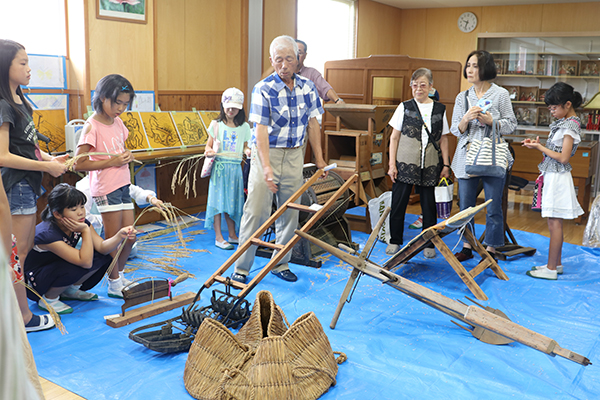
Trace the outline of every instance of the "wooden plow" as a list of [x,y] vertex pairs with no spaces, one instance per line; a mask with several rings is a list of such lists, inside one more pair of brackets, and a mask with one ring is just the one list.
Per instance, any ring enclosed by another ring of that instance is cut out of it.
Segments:
[[[487,343],[502,344],[512,341],[518,342],[552,356],[560,356],[585,366],[591,364],[589,359],[570,350],[560,347],[556,341],[513,322],[507,319],[501,311],[482,307],[478,305],[470,306],[442,295],[379,266],[367,258],[375,244],[379,230],[391,210],[388,206],[373,230],[360,254],[346,246],[334,247],[301,231],[295,231],[300,236],[319,246],[353,267],[351,274],[342,294],[330,325],[331,330],[335,328],[337,321],[357,278],[362,274],[368,275],[397,290],[466,324],[472,328],[463,328],[468,330],[477,338]],[[422,232],[420,236],[433,229],[444,230],[451,222],[461,218],[467,222],[480,210],[488,204],[486,203],[477,207],[465,210],[448,220],[441,223]]]

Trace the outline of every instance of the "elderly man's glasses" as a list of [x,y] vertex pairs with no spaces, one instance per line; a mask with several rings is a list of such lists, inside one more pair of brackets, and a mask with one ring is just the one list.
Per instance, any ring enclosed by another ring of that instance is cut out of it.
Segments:
[[429,86],[429,84],[427,83],[413,83],[409,86],[414,90],[420,89],[419,88],[423,90],[428,88]]

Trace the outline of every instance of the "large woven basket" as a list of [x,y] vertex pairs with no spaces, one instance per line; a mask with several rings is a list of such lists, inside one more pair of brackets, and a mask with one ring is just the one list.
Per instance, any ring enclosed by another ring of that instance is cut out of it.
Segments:
[[317,399],[334,384],[337,371],[337,364],[329,342],[315,314],[311,312],[303,315],[286,330],[283,312],[275,305],[269,292],[263,291],[258,294],[251,318],[236,336],[218,322],[208,319],[202,323],[189,353],[184,374],[184,383],[189,393],[194,397],[201,400],[224,399],[250,400]]

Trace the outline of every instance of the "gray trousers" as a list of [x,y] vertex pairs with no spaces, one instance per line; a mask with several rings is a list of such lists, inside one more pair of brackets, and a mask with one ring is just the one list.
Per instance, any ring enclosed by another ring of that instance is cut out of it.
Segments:
[[[290,149],[286,148],[270,148],[269,153],[271,167],[273,171],[273,181],[278,187],[277,193],[273,194],[268,188],[264,179],[263,169],[255,147],[252,152],[251,166],[248,185],[248,197],[245,203],[240,228],[239,240],[240,244],[246,242],[254,233],[271,215],[273,196],[276,196],[278,207],[294,194],[303,185],[303,166],[304,154],[303,147]],[[288,209],[281,217],[276,220],[276,243],[284,245],[294,236],[294,231],[298,226],[298,210]],[[238,259],[235,265],[235,272],[247,276],[253,264],[257,247],[253,245]],[[290,250],[272,271],[277,272],[289,269],[287,264],[292,256]]]

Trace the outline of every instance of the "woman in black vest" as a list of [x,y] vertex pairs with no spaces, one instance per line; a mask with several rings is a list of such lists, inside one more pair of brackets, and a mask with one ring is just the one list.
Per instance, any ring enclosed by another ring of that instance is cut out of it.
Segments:
[[[410,86],[414,98],[399,105],[390,121],[393,131],[390,138],[388,175],[392,178],[392,210],[390,216],[391,239],[385,253],[391,255],[396,253],[403,242],[404,218],[413,185],[419,189],[423,220],[423,230],[437,223],[437,216],[434,189],[441,177],[449,177],[450,173],[447,135],[450,131],[446,115],[446,106],[433,100],[428,96],[433,84],[432,72],[426,68],[419,68],[412,74]],[[435,248],[425,248],[424,255],[428,258],[435,257]]]

